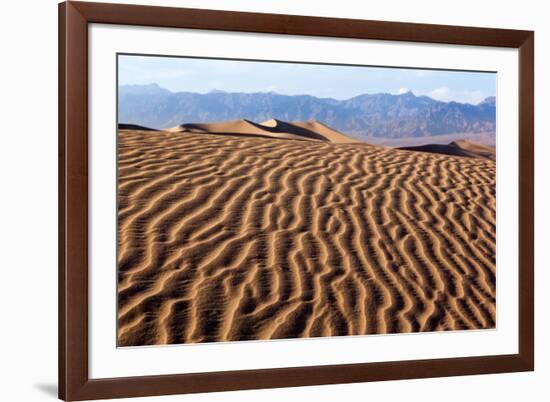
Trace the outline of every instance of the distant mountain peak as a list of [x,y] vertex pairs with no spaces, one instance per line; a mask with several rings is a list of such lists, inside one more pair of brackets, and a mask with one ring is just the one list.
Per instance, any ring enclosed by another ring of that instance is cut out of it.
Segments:
[[479,105],[486,105],[495,106],[496,104],[496,97],[494,96],[489,96],[479,103]]
[[[359,138],[370,137],[399,138],[464,133],[494,133],[496,125],[495,97],[489,97],[477,105],[438,101],[426,96],[416,96],[411,90],[401,94],[380,93],[359,95],[349,99],[339,100],[308,95],[286,95],[263,92],[253,93],[243,93],[225,92],[217,90],[208,94],[189,92],[172,92],[161,87],[157,84],[119,87],[119,121],[148,127],[161,128],[173,127],[184,122],[210,123],[233,120],[244,120],[262,122],[276,126],[289,121],[325,125],[339,131]],[[223,94],[219,96],[211,95],[216,93]]]
[[402,93],[397,95],[397,96],[410,97],[416,97],[416,96],[413,92],[412,90],[408,90],[408,91]]

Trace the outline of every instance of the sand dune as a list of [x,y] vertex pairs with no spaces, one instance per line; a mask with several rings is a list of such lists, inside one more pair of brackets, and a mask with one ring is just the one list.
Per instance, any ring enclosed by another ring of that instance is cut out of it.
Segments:
[[129,130],[148,131],[157,131],[154,129],[142,126],[135,124],[131,124],[119,123],[118,125],[118,129],[123,130]]
[[461,140],[467,140],[490,147],[495,148],[496,144],[496,134],[492,132],[488,132],[486,133],[455,133],[421,137],[383,138],[385,137],[362,137],[358,134],[354,134],[360,138],[364,138],[369,144],[387,146],[396,148],[399,147],[408,147],[432,144],[444,144],[444,145]]
[[496,160],[496,149],[467,140],[458,140],[446,145],[440,144],[432,144],[419,146],[403,147],[398,149],[422,152],[437,153],[441,154],[466,157],[483,158],[492,160]]
[[298,134],[304,132],[314,133],[322,137],[326,141],[334,143],[355,143],[360,141],[344,134],[317,121],[313,120],[301,122],[302,121],[297,121],[289,123],[284,122],[274,119],[261,123],[263,126],[274,127],[281,127],[284,131],[288,130],[291,132]]
[[459,147],[463,150],[470,153],[473,156],[482,157],[493,160],[496,160],[496,148],[487,146],[472,141],[466,140],[459,140],[454,142],[450,144]]
[[[239,121],[226,126],[196,125],[171,132],[119,130],[119,225],[118,340],[120,346],[373,334],[495,328],[495,160],[391,149],[363,144],[337,143],[301,135],[275,122],[286,136],[249,122]],[[467,144],[457,144],[465,152],[485,152]],[[219,130],[230,135],[207,135]]]
[[274,119],[269,120],[262,123],[256,123],[245,119],[214,123],[192,124],[183,124],[167,130],[170,132],[182,132],[193,133],[235,135],[241,136],[264,137],[284,139],[289,139],[313,141],[325,141],[337,143],[350,143],[359,141],[315,121],[289,123]]

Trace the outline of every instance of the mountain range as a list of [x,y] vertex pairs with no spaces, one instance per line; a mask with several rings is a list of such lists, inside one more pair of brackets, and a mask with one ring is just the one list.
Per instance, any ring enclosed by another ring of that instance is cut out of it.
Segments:
[[410,91],[399,95],[384,93],[359,95],[345,100],[338,100],[330,98],[320,98],[308,95],[286,95],[270,92],[246,93],[237,93],[214,91],[204,94],[188,92],[172,92],[155,84],[147,85],[129,85],[119,86],[118,97],[118,123],[130,123],[160,129],[168,128],[186,123],[204,123],[240,119],[245,119],[258,122],[271,119],[290,121],[318,120],[329,126],[360,139],[372,137],[393,138],[421,137],[460,133],[494,133],[496,126],[496,104],[495,97],[489,97],[476,105],[465,103],[438,101],[426,96],[417,96]]

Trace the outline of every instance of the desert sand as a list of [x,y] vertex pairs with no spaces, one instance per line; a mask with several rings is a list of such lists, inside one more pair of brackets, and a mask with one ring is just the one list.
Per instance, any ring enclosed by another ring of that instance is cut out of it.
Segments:
[[457,142],[461,140],[466,140],[474,142],[478,144],[493,148],[496,148],[496,133],[492,132],[487,133],[460,133],[436,135],[427,137],[423,136],[396,138],[372,137],[365,137],[365,141],[371,144],[387,146],[395,148],[400,147],[410,147],[414,146],[438,144],[446,145],[453,142]]
[[400,150],[361,143],[317,122],[289,123],[271,120],[260,124],[243,120],[224,123],[183,125],[163,132],[137,128],[119,129],[118,190],[118,344],[124,346],[376,334],[495,328],[496,315],[495,226],[495,161],[486,148],[470,142],[450,144],[444,149]]
[[495,148],[490,147],[467,140],[458,140],[445,145],[441,144],[432,144],[420,146],[412,146],[399,148],[405,150],[409,150],[423,152],[437,153],[441,154],[458,156],[477,157],[489,159],[496,161],[496,152]]
[[302,141],[321,141],[335,143],[354,143],[359,141],[348,136],[317,121],[295,122],[284,122],[279,120],[273,119],[260,123],[256,123],[243,119],[217,123],[201,124],[185,124],[168,129],[168,132],[212,134],[217,135],[221,134],[242,136],[301,140]]

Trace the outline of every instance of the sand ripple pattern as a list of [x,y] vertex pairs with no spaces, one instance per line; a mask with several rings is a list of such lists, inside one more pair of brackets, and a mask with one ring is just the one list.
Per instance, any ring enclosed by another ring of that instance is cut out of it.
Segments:
[[182,133],[150,132],[123,130],[119,132],[118,239],[118,343],[122,346],[312,337],[495,328],[496,270],[495,266],[495,161],[390,149],[362,144],[336,144],[321,142]]

